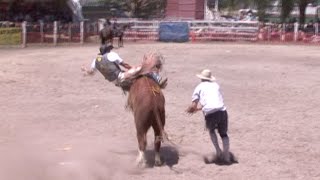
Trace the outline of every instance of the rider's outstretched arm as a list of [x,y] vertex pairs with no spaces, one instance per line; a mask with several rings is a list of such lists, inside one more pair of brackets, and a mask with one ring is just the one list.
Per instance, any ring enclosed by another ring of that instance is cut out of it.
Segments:
[[127,69],[131,69],[132,67],[128,64],[124,62],[121,62],[120,65]]
[[81,67],[81,69],[84,73],[84,75],[94,75],[95,71],[97,70],[95,64],[95,58],[91,64],[90,68],[88,69],[84,66]]

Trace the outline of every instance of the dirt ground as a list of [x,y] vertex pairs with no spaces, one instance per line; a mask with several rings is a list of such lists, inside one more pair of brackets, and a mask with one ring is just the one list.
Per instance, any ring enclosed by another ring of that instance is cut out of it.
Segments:
[[[114,49],[131,64],[139,64],[144,54],[151,50],[157,50],[164,54],[166,59],[164,75],[169,78],[169,85],[165,90],[167,118],[166,129],[172,139],[177,145],[164,144],[160,152],[166,164],[161,167],[152,167],[144,169],[136,168],[134,163],[138,152],[132,113],[125,109],[126,96],[115,86],[104,79],[99,73],[92,77],[84,77],[80,71],[81,65],[89,65],[97,53],[98,45],[47,47],[29,47],[25,49],[12,48],[0,49],[0,180],[99,180],[132,179],[169,180],[225,179],[320,179],[320,173],[320,52],[320,46],[272,45],[217,43],[193,44],[159,43],[137,44],[131,43],[120,49]],[[222,166],[215,164],[205,164],[202,157],[212,155],[214,149],[209,138],[208,132],[204,130],[204,121],[201,113],[189,117],[184,111],[190,102],[193,89],[200,82],[195,75],[204,68],[211,69],[221,87],[229,114],[229,133],[232,151],[238,159],[239,163],[228,166]],[[153,147],[153,138],[150,130],[148,137],[148,162],[152,165]]]

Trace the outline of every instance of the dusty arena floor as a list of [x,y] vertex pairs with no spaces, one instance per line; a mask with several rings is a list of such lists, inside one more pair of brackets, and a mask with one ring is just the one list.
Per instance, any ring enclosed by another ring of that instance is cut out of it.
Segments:
[[[166,99],[167,122],[165,127],[172,139],[177,145],[164,144],[160,152],[166,165],[141,169],[134,167],[137,151],[137,144],[132,114],[125,109],[126,96],[116,87],[106,81],[99,73],[92,77],[84,77],[80,71],[81,65],[89,65],[97,53],[98,45],[47,47],[29,47],[25,49],[0,49],[0,180],[102,180],[135,179],[162,180],[229,179],[320,179],[320,173],[320,52],[320,46],[302,46],[212,43],[202,44],[183,44],[167,43],[135,44],[131,43],[120,49],[114,49],[131,64],[139,64],[144,54],[151,50],[158,50],[166,56],[164,75],[169,78],[169,84],[164,92]],[[238,159],[239,163],[228,166],[222,166],[215,164],[204,164],[203,157],[213,153],[213,147],[209,139],[208,132],[204,130],[204,121],[201,113],[189,117],[183,112],[189,104],[193,90],[199,81],[194,75],[204,68],[210,68],[220,84],[229,113],[229,133],[231,140],[231,150]],[[148,134],[148,159],[152,164],[153,146],[152,133]]]

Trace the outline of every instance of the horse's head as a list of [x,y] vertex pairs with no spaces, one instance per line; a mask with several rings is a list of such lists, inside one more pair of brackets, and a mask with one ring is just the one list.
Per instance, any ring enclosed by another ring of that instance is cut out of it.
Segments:
[[147,73],[151,72],[155,72],[160,73],[158,72],[162,71],[164,62],[164,58],[162,54],[158,52],[154,51],[151,52],[147,53],[146,53],[143,58],[142,64],[142,68],[141,72]]

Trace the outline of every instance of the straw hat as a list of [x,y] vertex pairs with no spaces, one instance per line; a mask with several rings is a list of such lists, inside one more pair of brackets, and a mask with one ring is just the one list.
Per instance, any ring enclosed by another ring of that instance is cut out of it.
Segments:
[[203,69],[201,73],[196,75],[197,77],[204,80],[214,81],[217,79],[213,76],[212,75],[212,74],[210,70],[208,69]]

